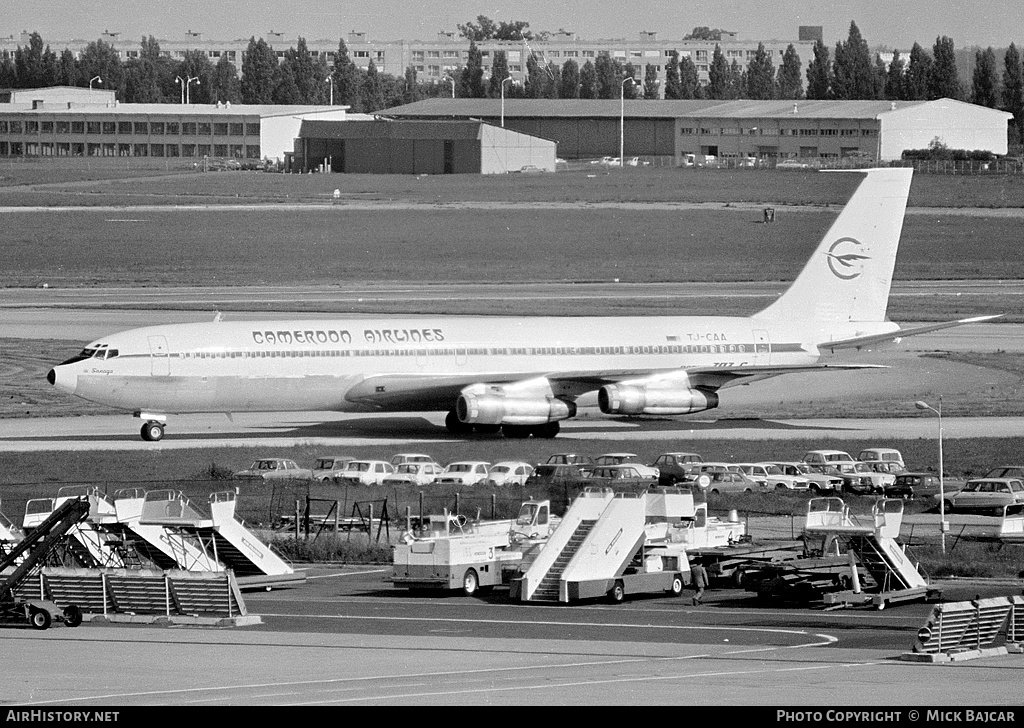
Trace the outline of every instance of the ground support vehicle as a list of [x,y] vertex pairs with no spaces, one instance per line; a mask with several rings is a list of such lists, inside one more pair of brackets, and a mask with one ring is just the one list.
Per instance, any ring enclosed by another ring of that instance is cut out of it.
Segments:
[[727,545],[698,547],[691,547],[688,552],[692,558],[700,561],[706,568],[709,578],[728,582],[737,587],[744,587],[749,583],[760,579],[776,565],[794,561],[804,556],[803,541],[787,541],[756,543],[751,540]]
[[689,564],[685,545],[674,535],[675,525],[681,517],[693,518],[694,499],[688,489],[656,487],[640,495],[629,493],[614,494],[609,488],[586,488],[573,502],[559,525],[541,548],[534,550],[524,558],[520,571],[510,584],[510,596],[521,601],[566,603],[607,596],[612,602],[620,602],[631,594],[664,593],[678,596],[689,581]]
[[6,572],[11,566],[15,567],[0,583],[0,619],[26,621],[35,629],[45,630],[56,621],[70,627],[77,627],[83,620],[82,610],[76,605],[71,604],[61,607],[46,599],[24,598],[18,594],[19,590],[36,571],[43,566],[48,555],[66,536],[68,532],[88,516],[90,508],[89,501],[80,499],[68,499],[60,505],[0,561],[0,573]]
[[[910,553],[897,540],[902,522],[903,501],[899,499],[879,499],[874,503],[870,522],[853,516],[842,499],[829,497],[810,499],[805,524],[805,537],[809,542],[820,539],[819,557],[779,565],[780,571],[774,577],[762,580],[755,586],[760,596],[805,601],[822,601],[827,608],[873,604],[878,610],[898,601],[938,598],[942,590],[930,585]],[[843,574],[843,558],[848,566]]]
[[559,520],[550,515],[550,501],[524,501],[517,519],[473,522],[447,512],[440,516],[428,516],[423,522],[421,528],[408,530],[394,548],[391,581],[395,586],[416,590],[460,590],[467,596],[507,583],[520,565],[525,551],[546,540]]

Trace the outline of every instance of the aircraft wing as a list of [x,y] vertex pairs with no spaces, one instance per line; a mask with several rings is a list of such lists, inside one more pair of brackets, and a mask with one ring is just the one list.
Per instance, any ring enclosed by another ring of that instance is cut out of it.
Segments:
[[833,371],[888,368],[881,365],[859,364],[815,364],[783,366],[699,367],[688,369],[539,372],[528,375],[503,375],[472,373],[457,375],[372,375],[348,390],[346,400],[375,409],[388,410],[442,409],[450,407],[463,388],[479,382],[490,384],[512,384],[538,378],[546,378],[555,394],[574,398],[586,392],[594,391],[605,385],[640,378],[656,380],[660,377],[686,377],[690,386],[712,390],[738,383],[744,384],[788,373]]
[[1001,317],[1002,314],[963,319],[902,329],[890,333],[870,335],[818,343],[819,350],[832,352],[843,349],[861,349],[875,344],[891,342],[899,342],[902,338],[958,326],[965,324],[987,321]]

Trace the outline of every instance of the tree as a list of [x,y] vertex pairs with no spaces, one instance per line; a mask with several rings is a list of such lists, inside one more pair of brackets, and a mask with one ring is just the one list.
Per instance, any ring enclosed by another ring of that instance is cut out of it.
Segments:
[[971,103],[991,108],[997,108],[999,101],[998,79],[995,52],[991,46],[984,51],[977,50],[975,55],[976,63],[973,75],[972,86]]
[[928,98],[928,92],[933,63],[932,58],[916,41],[910,51],[904,86],[905,100],[923,100]]
[[[190,78],[197,78],[199,83],[193,83],[189,86],[187,98],[193,103],[208,104],[217,101],[225,101],[232,100],[228,97],[222,98],[217,95],[217,72],[204,51],[198,50],[188,50],[174,72],[176,78],[181,78],[185,82]],[[176,89],[179,95],[174,101],[181,100],[181,88],[179,83]],[[232,68],[232,75],[234,75],[233,64],[230,64]]]
[[598,53],[594,66],[597,80],[597,98],[602,99],[618,99],[620,94],[616,86],[619,83],[618,78],[619,74],[615,63],[607,52]]
[[545,97],[546,82],[547,78],[545,71],[541,67],[539,62],[535,54],[530,53],[527,58],[526,64],[525,95],[528,98],[537,99]]
[[73,52],[69,49],[65,48],[60,55],[57,65],[56,81],[56,85],[75,86],[79,84],[79,77],[78,62]]
[[533,40],[533,34],[527,30],[529,23],[524,21],[504,21],[497,23],[483,15],[478,15],[476,24],[471,22],[456,25],[460,33],[468,40],[476,42],[487,40]]
[[507,60],[507,55],[505,51],[496,50],[493,55],[490,79],[489,81],[487,93],[490,98],[500,98],[502,94],[501,84],[509,75]]
[[802,70],[800,58],[793,45],[789,44],[784,52],[782,62],[776,77],[777,91],[778,98],[785,99],[800,99],[803,95]]
[[672,50],[665,69],[665,84],[664,99],[679,99],[683,98],[680,80],[679,55],[676,50]]
[[277,58],[274,52],[263,38],[257,40],[251,36],[242,64],[242,75],[240,83],[243,103],[250,104],[268,104],[273,103],[276,87]]
[[595,65],[588,59],[580,69],[580,79],[579,98],[584,99],[597,99],[599,91],[597,73]]
[[459,75],[459,96],[467,98],[484,98],[486,94],[483,78],[482,54],[475,42],[471,40],[466,63]]
[[363,79],[361,96],[363,100],[363,105],[365,113],[372,113],[385,108],[385,99],[384,88],[380,76],[372,59],[371,59],[368,65],[365,76]]
[[884,98],[892,100],[905,99],[905,64],[903,60],[900,56],[899,51],[895,49],[892,60],[887,70],[884,89]]
[[643,87],[644,91],[644,99],[654,100],[660,98],[659,89],[658,72],[656,66],[649,64],[645,64],[645,70]]
[[15,51],[14,60],[18,84],[22,88],[39,88],[53,85],[53,77],[47,78],[46,65],[44,58],[50,51],[48,46],[44,47],[43,39],[37,31],[30,34],[28,46],[18,46]]
[[549,61],[545,67],[545,71],[544,98],[553,99],[559,98],[559,94],[561,87],[561,71],[559,66]]
[[361,110],[361,76],[360,71],[351,60],[344,40],[340,38],[338,49],[335,54],[332,76],[335,90],[335,104],[350,106],[350,111],[357,112]]
[[[79,78],[86,84],[96,76],[100,76],[106,90],[121,89],[123,76],[123,68],[116,50],[109,44],[101,40],[97,40],[88,44],[79,57]],[[122,95],[120,100],[126,100]]]
[[874,77],[874,65],[871,58],[867,43],[863,38],[855,22],[851,22],[847,40],[837,44],[833,64],[833,76],[831,80],[832,98],[851,100],[876,99],[876,87]]
[[272,96],[272,103],[280,105],[298,105],[303,103],[301,93],[296,75],[296,70],[293,61],[286,56],[274,71],[274,88]]
[[721,41],[723,31],[717,28],[713,29],[706,26],[695,27],[691,33],[684,36],[684,40],[694,40],[717,41]]
[[726,60],[720,46],[716,44],[709,70],[709,82],[706,95],[711,99],[728,99],[731,91],[732,77],[730,64]]
[[[631,63],[627,63],[622,69],[621,73],[618,73],[618,64],[616,64],[617,69],[616,78],[617,82],[620,86],[620,92],[623,99],[637,99],[642,95],[641,86],[637,79],[638,69]],[[626,78],[634,79],[633,83],[628,84],[624,83]]]
[[229,60],[226,54],[222,54],[215,67],[210,83],[210,102],[215,101],[239,103],[242,97],[240,84],[235,64]]
[[17,73],[12,54],[5,50],[0,55],[0,87],[11,88],[17,87]]
[[832,78],[832,68],[829,51],[820,38],[815,43],[813,50],[813,58],[808,66],[807,73],[808,84],[806,94],[807,99],[821,100],[830,98]]
[[289,49],[285,52],[284,61],[291,67],[301,104],[308,104],[313,105],[326,103],[329,92],[325,82],[328,73],[315,62],[304,38],[300,36],[295,47]]
[[930,99],[949,98],[958,100],[962,98],[962,89],[957,70],[954,45],[952,39],[945,36],[936,39],[933,49],[934,64],[929,79],[928,95]]
[[699,75],[696,66],[688,55],[681,59],[679,66],[680,88],[680,99],[698,99],[704,96],[703,88],[700,83]]
[[775,68],[770,56],[763,46],[760,42],[753,58],[748,62],[747,71],[746,97],[755,100],[769,100],[774,98],[776,89],[775,74]]
[[560,81],[558,94],[560,99],[574,99],[580,97],[580,70],[576,61],[570,58],[566,60],[561,69]]
[[1024,69],[1019,52],[1014,43],[1011,43],[1004,56],[1003,90],[1002,95],[1003,104],[1006,111],[1014,115],[1013,125],[1016,129],[1018,142],[1024,138]]

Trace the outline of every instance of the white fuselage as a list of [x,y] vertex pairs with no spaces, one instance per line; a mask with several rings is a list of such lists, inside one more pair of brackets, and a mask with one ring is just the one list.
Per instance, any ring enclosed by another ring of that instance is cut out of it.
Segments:
[[780,322],[738,317],[553,318],[425,317],[383,321],[359,319],[256,322],[219,322],[155,326],[115,334],[96,341],[89,348],[118,354],[74,360],[55,367],[51,376],[56,387],[88,400],[127,410],[149,410],[166,413],[270,411],[355,411],[378,410],[421,411],[450,409],[459,389],[474,382],[512,382],[569,371],[585,379],[588,372],[646,373],[690,368],[813,364],[819,357],[816,346],[800,341],[796,332]]

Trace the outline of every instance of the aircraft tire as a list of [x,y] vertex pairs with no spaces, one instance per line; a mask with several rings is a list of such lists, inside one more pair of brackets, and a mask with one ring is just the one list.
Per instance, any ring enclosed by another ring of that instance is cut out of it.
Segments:
[[156,442],[162,439],[165,433],[165,428],[162,423],[155,421],[149,421],[144,424],[141,429],[141,436],[144,441],[152,442]]
[[560,426],[559,422],[555,421],[539,425],[533,428],[533,435],[538,438],[550,439],[556,437],[560,430]]
[[503,425],[502,428],[503,435],[507,438],[514,439],[524,439],[529,437],[530,433],[530,428],[526,426],[516,425]]

